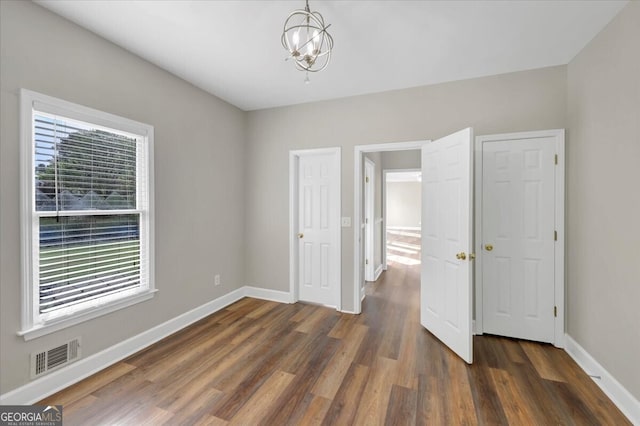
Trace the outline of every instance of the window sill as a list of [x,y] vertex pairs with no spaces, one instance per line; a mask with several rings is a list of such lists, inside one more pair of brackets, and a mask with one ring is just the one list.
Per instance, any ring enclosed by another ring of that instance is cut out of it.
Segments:
[[154,297],[154,295],[157,290],[153,289],[114,302],[78,313],[71,316],[57,319],[44,324],[39,324],[30,328],[16,332],[18,335],[23,337],[25,341],[31,340],[60,330],[101,316],[150,299]]

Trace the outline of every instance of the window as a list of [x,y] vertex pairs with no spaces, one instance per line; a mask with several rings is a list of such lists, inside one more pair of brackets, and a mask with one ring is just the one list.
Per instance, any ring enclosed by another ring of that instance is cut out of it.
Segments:
[[27,340],[150,298],[153,294],[153,242],[152,161],[153,127],[30,91],[21,90],[22,166],[23,310],[23,329],[19,333]]

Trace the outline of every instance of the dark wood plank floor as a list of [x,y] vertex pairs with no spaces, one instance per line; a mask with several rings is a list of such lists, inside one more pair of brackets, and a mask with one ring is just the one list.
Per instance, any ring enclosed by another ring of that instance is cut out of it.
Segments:
[[459,425],[463,424],[506,425],[621,425],[630,424],[591,380],[564,352],[549,345],[489,336],[477,336],[474,340],[474,365],[468,366],[419,325],[419,266],[396,260],[378,281],[369,285],[361,316],[342,314],[332,309],[303,304],[288,305],[246,298],[81,382],[44,400],[41,404],[63,404],[65,425],[131,424],[172,425],[195,424],[283,425],[290,424],[377,425]]

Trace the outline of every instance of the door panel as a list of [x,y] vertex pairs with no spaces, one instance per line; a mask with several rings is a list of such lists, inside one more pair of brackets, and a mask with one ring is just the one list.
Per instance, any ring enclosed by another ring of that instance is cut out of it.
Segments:
[[[554,165],[555,137],[511,141],[507,140],[484,142],[482,149],[482,198],[483,324],[484,332],[513,337],[546,342],[554,342],[554,242],[555,184]],[[492,245],[492,251],[486,250],[486,244]]]
[[299,156],[299,209],[298,213],[299,233],[299,300],[333,306],[337,304],[336,296],[339,286],[337,263],[335,255],[337,248],[332,234],[334,227],[338,226],[338,218],[337,207],[332,193],[334,189],[337,170],[334,163],[335,158],[334,154],[310,154]]
[[[421,324],[448,346],[468,363],[472,363],[472,288],[470,258],[472,228],[471,215],[471,143],[474,132],[469,128],[428,144],[422,148],[422,213]],[[464,253],[464,260],[456,256]]]

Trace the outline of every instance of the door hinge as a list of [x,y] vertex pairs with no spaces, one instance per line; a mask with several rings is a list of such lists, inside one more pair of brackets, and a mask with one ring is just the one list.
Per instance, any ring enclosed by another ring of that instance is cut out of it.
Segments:
[[368,265],[368,259],[365,259],[365,264]]
[[365,218],[365,224],[368,224],[368,218]]
[[365,183],[369,183],[369,177],[367,177],[369,176],[365,177]]
[[558,155],[556,154],[555,153],[554,160],[555,165],[559,164],[558,163]]
[[557,241],[557,231],[554,230],[554,241]]
[[557,306],[554,306],[554,317],[557,317]]

